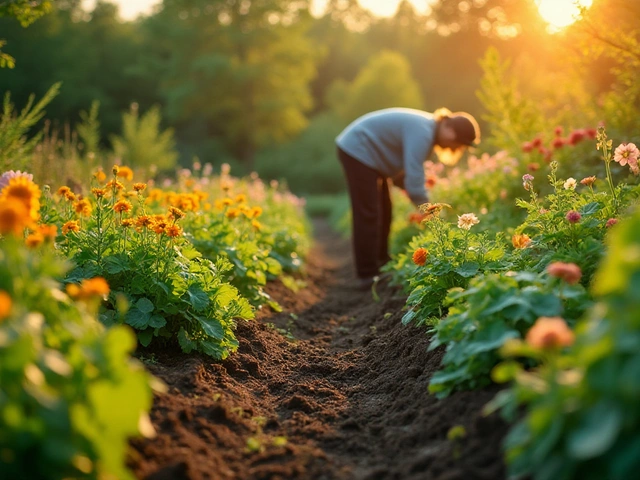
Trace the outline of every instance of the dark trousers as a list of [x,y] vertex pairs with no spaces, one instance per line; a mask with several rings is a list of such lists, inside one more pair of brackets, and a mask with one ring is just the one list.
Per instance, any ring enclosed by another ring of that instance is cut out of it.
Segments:
[[379,268],[389,260],[388,243],[392,214],[389,187],[389,179],[377,171],[365,165],[338,148],[338,157],[343,166],[347,180],[352,210],[352,224],[353,250],[356,272],[359,277],[369,277],[379,274]]

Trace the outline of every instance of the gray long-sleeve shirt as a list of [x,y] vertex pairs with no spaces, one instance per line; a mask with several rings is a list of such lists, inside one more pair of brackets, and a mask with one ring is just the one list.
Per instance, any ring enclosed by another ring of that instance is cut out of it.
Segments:
[[415,205],[428,202],[423,164],[431,154],[434,144],[437,123],[432,114],[418,110],[405,108],[390,108],[369,113],[357,119],[344,129],[336,139],[336,145],[346,153],[368,166],[386,176],[396,178],[404,174],[404,183],[407,193]]

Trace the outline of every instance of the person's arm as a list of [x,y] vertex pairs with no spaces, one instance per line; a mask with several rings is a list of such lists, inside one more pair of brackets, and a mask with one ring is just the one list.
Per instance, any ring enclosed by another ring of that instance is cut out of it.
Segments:
[[424,162],[431,149],[433,138],[433,132],[428,129],[418,128],[414,129],[407,129],[403,137],[403,158],[405,174],[404,183],[407,193],[414,205],[418,206],[424,203],[428,203],[429,199],[425,185]]

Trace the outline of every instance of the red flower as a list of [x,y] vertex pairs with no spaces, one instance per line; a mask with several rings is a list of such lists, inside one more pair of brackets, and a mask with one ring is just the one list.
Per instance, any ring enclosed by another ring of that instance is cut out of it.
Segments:
[[424,248],[417,248],[413,254],[412,259],[415,264],[419,266],[423,266],[425,264],[428,257],[429,251]]
[[547,266],[547,270],[548,274],[554,277],[559,278],[563,280],[569,284],[574,284],[578,283],[580,279],[582,274],[581,270],[579,266],[573,263],[557,262],[553,262]]
[[556,137],[552,142],[552,146],[554,149],[558,149],[563,147],[565,145],[566,141],[564,138],[560,137]]
[[568,138],[567,143],[572,146],[574,146],[585,138],[586,135],[584,130],[583,129],[580,129],[572,131]]
[[578,223],[581,219],[581,214],[576,211],[572,210],[568,212],[567,213],[565,217],[568,222],[573,224]]
[[532,151],[534,147],[533,146],[532,142],[524,142],[521,147],[523,152],[528,153]]

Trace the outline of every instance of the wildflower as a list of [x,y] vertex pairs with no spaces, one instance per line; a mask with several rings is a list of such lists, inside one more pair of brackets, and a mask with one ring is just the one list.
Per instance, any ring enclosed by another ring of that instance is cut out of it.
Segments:
[[63,235],[67,235],[70,231],[77,232],[81,229],[78,222],[74,220],[65,223],[62,227],[62,231]]
[[531,152],[534,148],[533,143],[528,141],[522,144],[521,148],[523,152],[527,153]]
[[252,218],[257,218],[261,216],[263,212],[263,209],[259,206],[254,206],[251,210],[251,214]]
[[116,174],[117,177],[124,178],[130,182],[133,178],[133,172],[131,168],[126,166],[122,166]]
[[225,206],[229,206],[233,204],[233,200],[230,198],[227,197],[222,199],[222,204]]
[[512,245],[517,249],[523,249],[529,246],[532,240],[531,239],[528,235],[524,234],[514,234],[512,237]]
[[16,236],[21,236],[25,228],[31,226],[32,222],[27,209],[23,203],[15,199],[9,199],[5,201],[0,201],[0,235],[6,235],[10,233]]
[[147,184],[143,183],[134,183],[133,185],[133,189],[137,192],[141,192],[147,188]]
[[564,186],[563,184],[565,190],[575,190],[577,184],[576,180],[572,177],[570,177],[564,182]]
[[92,192],[96,198],[101,198],[105,196],[107,192],[108,191],[104,188],[94,188],[90,190],[92,191]]
[[574,210],[568,211],[565,217],[568,222],[574,224],[580,222],[581,218],[581,214]]
[[109,294],[110,289],[106,280],[101,277],[96,277],[89,279],[83,279],[80,285],[72,284],[67,284],[66,289],[67,293],[74,299],[83,300],[98,296],[99,297],[103,297]]
[[0,320],[4,320],[10,315],[12,307],[12,300],[8,293],[4,290],[0,290]]
[[146,228],[152,225],[153,221],[151,217],[147,215],[143,215],[138,217],[134,220],[136,227],[142,228],[142,227]]
[[560,137],[555,137],[551,144],[551,146],[555,149],[559,149],[563,147],[565,145],[566,141],[564,138]]
[[185,217],[186,215],[184,212],[177,208],[172,206],[170,206],[168,210],[169,210],[169,216],[175,220],[179,220]]
[[124,228],[128,228],[134,225],[134,220],[130,218],[126,218],[121,220],[121,226]]
[[98,169],[93,175],[96,180],[100,183],[104,182],[105,178],[106,180],[106,175],[102,169]]
[[582,129],[578,129],[572,131],[567,140],[567,143],[572,146],[574,146],[578,143],[582,141],[586,136],[586,132]]
[[66,197],[67,194],[72,191],[71,190],[70,187],[66,186],[62,186],[58,188],[57,193],[58,195]]
[[523,184],[523,188],[528,191],[532,188],[532,181],[533,181],[535,177],[533,175],[529,174],[524,174],[522,178]]
[[124,187],[124,185],[120,182],[116,180],[110,180],[105,186],[106,188],[110,188],[116,190],[122,190]]
[[34,233],[29,234],[25,240],[25,243],[27,247],[31,248],[35,248],[39,246],[43,243],[44,243],[45,238],[42,234],[38,232],[34,232]]
[[429,253],[427,249],[421,247],[415,250],[412,256],[413,263],[419,266],[424,266],[427,260]]
[[162,216],[156,216],[152,225],[152,228],[156,234],[160,235],[166,232],[165,231],[165,230],[169,225],[166,219]]
[[597,135],[597,129],[593,128],[588,128],[584,130],[586,137],[588,137],[590,139],[596,139]]
[[162,200],[165,194],[164,193],[161,189],[155,188],[151,190],[150,190],[149,194],[147,198],[146,203],[150,203]]
[[583,185],[587,186],[591,186],[595,183],[596,179],[596,176],[589,176],[591,177],[586,177],[581,180],[580,183]]
[[256,231],[258,231],[262,229],[262,225],[258,220],[254,219],[251,222],[252,228]]
[[567,263],[557,261],[552,263],[547,266],[547,273],[552,276],[563,280],[569,284],[574,284],[578,283],[581,277],[582,273],[580,267],[574,263]]
[[233,219],[239,216],[241,213],[240,209],[236,208],[230,208],[225,212],[225,216],[230,219]]
[[74,202],[73,206],[76,213],[86,217],[91,215],[92,209],[91,203],[86,199],[81,199],[75,202]]
[[543,349],[553,349],[568,346],[572,344],[574,340],[574,334],[562,317],[539,317],[526,336],[526,342],[534,348]]
[[30,181],[34,180],[33,179],[33,175],[25,172],[9,170],[3,173],[0,177],[0,192],[6,187],[11,179],[17,177],[24,177]]
[[448,209],[452,207],[448,204],[442,203],[427,203],[419,206],[420,211],[424,214],[424,220],[428,220],[439,215],[443,208],[447,207]]
[[112,173],[117,176],[119,172],[120,168],[118,165],[114,165],[112,168]]
[[458,227],[465,230],[470,230],[471,227],[479,223],[479,220],[474,213],[466,213],[458,217]]
[[637,165],[638,157],[640,156],[640,152],[634,143],[624,143],[619,145],[614,152],[614,161],[618,162],[622,166],[629,164],[630,165]]
[[55,225],[50,225],[42,224],[37,226],[37,232],[41,234],[45,239],[46,240],[54,240],[57,235],[57,226]]
[[542,139],[539,137],[535,137],[532,141],[531,143],[533,148],[539,148],[542,144]]
[[125,212],[130,212],[132,208],[132,204],[129,201],[125,200],[120,200],[114,204],[113,209],[116,212],[121,214]]
[[183,231],[182,228],[178,225],[173,224],[166,227],[165,232],[168,236],[174,238],[182,235]]
[[606,228],[610,228],[619,222],[620,221],[616,218],[611,218],[607,220],[606,224]]
[[562,135],[563,131],[563,127],[561,126],[556,126],[554,130],[554,133],[556,137],[558,137]]
[[25,176],[16,176],[11,178],[0,194],[0,201],[12,198],[22,203],[28,211],[27,215],[34,221],[38,220],[39,216],[41,191],[38,186]]

